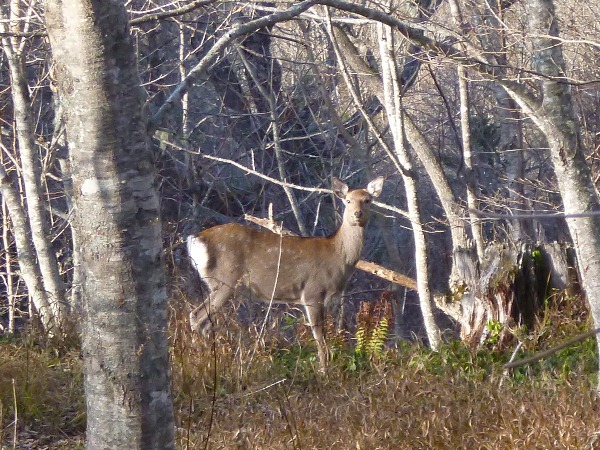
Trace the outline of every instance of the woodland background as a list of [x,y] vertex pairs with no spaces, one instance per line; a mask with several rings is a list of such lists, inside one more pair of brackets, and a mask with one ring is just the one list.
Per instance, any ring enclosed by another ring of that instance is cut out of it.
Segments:
[[[105,235],[107,242],[119,242],[121,230],[107,235],[93,221],[152,191],[160,198],[160,248],[167,277],[133,266],[134,279],[147,277],[149,291],[166,293],[169,317],[164,352],[172,368],[168,381],[174,405],[174,437],[177,448],[516,448],[594,448],[598,415],[593,393],[598,383],[595,339],[588,339],[530,366],[504,372],[501,363],[548,347],[600,325],[599,125],[600,2],[507,1],[319,1],[315,2],[125,1],[130,30],[129,38],[137,68],[119,98],[135,97],[137,128],[117,127],[120,134],[142,144],[139,160],[134,148],[122,162],[117,153],[96,153],[96,167],[111,163],[152,176],[132,195],[109,204],[80,202],[87,141],[101,149],[101,136],[94,141],[68,127],[103,95],[79,90],[72,99],[63,55],[82,37],[60,27],[51,2],[11,0],[0,6],[0,193],[1,197],[0,324],[3,357],[0,366],[0,441],[18,448],[72,448],[83,445],[83,433],[90,420],[90,338],[94,304],[110,286],[110,267],[87,253],[95,251],[90,235]],[[378,269],[357,270],[345,291],[341,315],[331,318],[328,340],[334,358],[327,374],[315,373],[314,348],[297,310],[280,308],[265,317],[265,309],[250,302],[226,309],[210,341],[194,338],[187,327],[187,313],[203,296],[203,287],[190,266],[182,242],[186,235],[215,224],[251,217],[270,217],[295,233],[307,236],[330,234],[340,222],[336,201],[330,189],[334,175],[358,188],[380,174],[386,177],[384,192],[375,204],[363,258],[391,270],[394,283]],[[94,13],[115,11],[124,3],[108,2]],[[103,52],[118,55],[119,47],[104,45]],[[123,101],[121,113],[127,115],[132,105]],[[91,273],[100,281],[90,289]],[[107,70],[114,79],[125,75]]]

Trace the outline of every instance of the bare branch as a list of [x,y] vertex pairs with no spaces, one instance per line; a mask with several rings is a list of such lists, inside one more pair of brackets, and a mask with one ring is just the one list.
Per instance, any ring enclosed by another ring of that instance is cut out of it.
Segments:
[[542,219],[546,220],[557,219],[563,219],[576,218],[600,216],[600,211],[593,211],[577,213],[571,213],[567,214],[562,212],[554,213],[528,214],[503,214],[481,211],[479,210],[469,209],[470,212],[481,218],[492,220],[501,220],[524,219],[534,219],[538,220]]
[[[326,5],[345,11],[357,14],[389,26],[400,32],[403,36],[437,56],[442,56],[475,71],[485,78],[494,80],[509,90],[513,95],[517,96],[530,106],[531,110],[535,110],[540,104],[539,100],[532,96],[530,92],[520,83],[506,79],[503,72],[508,68],[489,62],[478,49],[463,42],[464,50],[446,42],[433,39],[424,34],[422,27],[399,19],[387,13],[371,8],[342,0],[316,0],[315,3]],[[534,74],[538,77],[547,78],[542,74],[519,68],[511,67],[511,69],[520,73]],[[561,79],[557,81],[565,81]]]
[[600,327],[593,330],[579,335],[563,343],[544,351],[537,353],[530,357],[505,364],[503,367],[505,369],[515,368],[523,366],[531,363],[551,355],[562,349],[588,338],[594,336],[600,332]]
[[216,0],[195,0],[186,5],[182,7],[170,10],[157,13],[150,14],[146,14],[140,17],[135,18],[130,20],[130,25],[137,25],[143,23],[164,19],[185,14],[194,10],[211,4],[216,2]]
[[231,29],[222,36],[217,41],[195,67],[191,69],[187,75],[174,90],[165,102],[148,122],[148,129],[151,133],[157,129],[165,115],[180,101],[182,97],[190,88],[195,81],[207,71],[220,54],[231,42],[237,38],[256,31],[262,28],[270,26],[276,23],[289,20],[297,16],[311,7],[315,4],[315,0],[306,0],[289,8],[251,21],[237,26]]
[[[195,155],[211,160],[227,164],[232,165],[246,172],[254,175],[282,187],[287,187],[308,192],[323,193],[330,194],[334,192],[330,189],[308,187],[286,182],[284,182],[247,167],[230,159],[222,158],[215,156],[204,154],[197,151],[191,151],[168,141],[158,139],[160,142],[180,151]],[[373,200],[372,203],[379,208],[395,213],[404,217],[408,217],[408,213],[402,209]]]

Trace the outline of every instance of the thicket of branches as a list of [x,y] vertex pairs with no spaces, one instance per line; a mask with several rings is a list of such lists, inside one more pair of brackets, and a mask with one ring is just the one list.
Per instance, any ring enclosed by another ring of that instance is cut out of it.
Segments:
[[[326,234],[335,228],[334,202],[328,194],[332,175],[358,185],[375,174],[387,176],[386,186],[364,257],[414,278],[425,331],[432,348],[440,344],[440,316],[435,314],[434,292],[444,293],[436,304],[453,320],[465,340],[476,343],[485,340],[489,321],[530,325],[538,302],[554,287],[562,289],[569,283],[568,265],[576,264],[560,246],[545,246],[554,241],[574,247],[580,270],[589,271],[581,278],[594,312],[598,303],[593,276],[600,264],[591,254],[598,240],[589,234],[598,220],[598,72],[598,16],[595,4],[578,5],[539,0],[491,2],[484,1],[352,2],[331,0],[314,2],[134,1],[128,3],[142,82],[147,94],[145,110],[160,178],[165,243],[173,265],[181,264],[180,238],[205,226],[249,214],[264,217],[273,203],[275,219],[301,235]],[[51,62],[41,2],[13,0],[1,9],[0,26],[3,47],[0,58],[2,241],[2,329],[15,333],[33,316],[48,331],[66,329],[73,312],[78,311],[80,270],[70,228],[73,186],[70,180],[69,148],[65,145],[63,109],[55,94],[56,73]],[[360,274],[348,291],[385,288],[388,283]],[[400,291],[394,300],[397,335],[406,332],[400,319],[404,297]],[[535,273],[537,250],[555,273]],[[546,217],[559,211],[572,215],[570,219]]]

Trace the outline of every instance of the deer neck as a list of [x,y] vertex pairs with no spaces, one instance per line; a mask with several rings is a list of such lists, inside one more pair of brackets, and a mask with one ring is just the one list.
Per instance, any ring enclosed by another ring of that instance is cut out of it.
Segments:
[[344,263],[348,266],[354,266],[360,259],[364,243],[365,228],[361,226],[354,226],[345,221],[342,225],[334,234],[331,238],[333,240],[336,254],[340,255]]

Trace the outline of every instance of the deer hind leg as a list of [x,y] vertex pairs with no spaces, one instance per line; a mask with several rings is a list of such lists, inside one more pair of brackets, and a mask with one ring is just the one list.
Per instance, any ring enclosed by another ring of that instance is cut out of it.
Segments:
[[210,283],[209,288],[210,292],[206,300],[199,306],[190,312],[190,325],[193,331],[206,335],[213,323],[211,315],[217,312],[223,305],[226,301],[234,296],[234,289],[222,283],[216,284]]
[[325,302],[325,307],[326,315],[329,314],[333,318],[333,322],[335,326],[335,331],[338,332],[344,330],[345,326],[345,310],[342,296],[340,295],[328,297]]
[[325,311],[323,303],[321,303],[314,305],[309,305],[304,303],[305,312],[314,338],[316,342],[319,361],[319,370],[324,370],[327,364],[328,356],[328,352],[324,337]]

